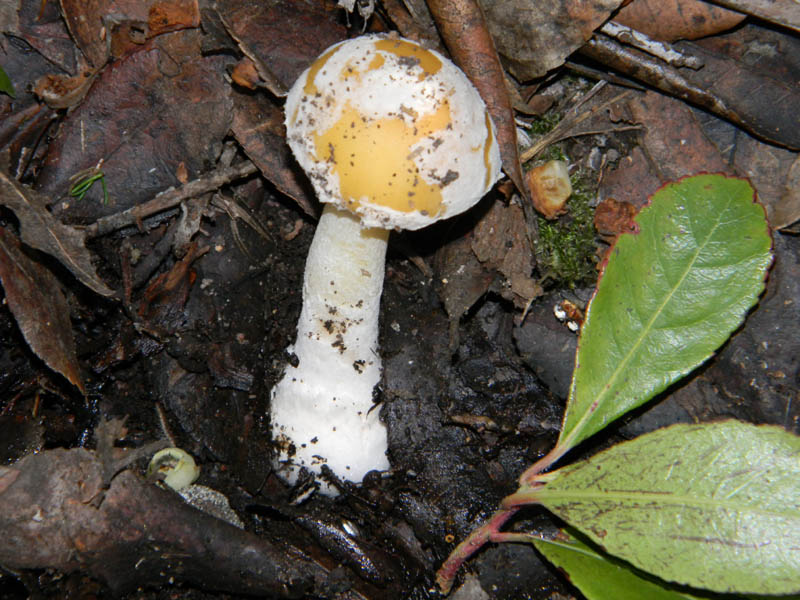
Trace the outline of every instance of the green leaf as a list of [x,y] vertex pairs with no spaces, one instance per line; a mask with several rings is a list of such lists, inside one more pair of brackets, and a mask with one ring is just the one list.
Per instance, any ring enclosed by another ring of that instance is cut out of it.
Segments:
[[698,175],[662,187],[636,217],[638,233],[621,235],[612,251],[587,312],[580,339],[577,360],[559,444],[565,452],[631,409],[639,406],[709,358],[741,323],[763,289],[765,274],[771,262],[771,242],[763,208],[755,202],[754,191],[746,181],[718,175]]
[[523,488],[509,499],[515,502],[539,502],[613,555],[665,580],[720,592],[751,594],[797,594],[800,590],[800,439],[777,427],[731,421],[713,424],[671,426],[612,447],[588,460],[548,474],[543,485]]
[[15,92],[13,84],[8,76],[4,70],[0,66],[0,93],[5,93],[12,98],[16,97],[15,96]]
[[692,600],[701,598],[682,591],[671,589],[665,582],[661,582],[651,577],[579,540],[564,530],[559,538],[550,540],[532,539],[531,543],[553,564],[565,572],[571,582],[589,600]]

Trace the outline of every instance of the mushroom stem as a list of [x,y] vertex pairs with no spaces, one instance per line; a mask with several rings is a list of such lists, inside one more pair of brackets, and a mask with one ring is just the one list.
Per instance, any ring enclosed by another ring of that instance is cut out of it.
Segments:
[[[287,366],[283,376],[272,392],[272,430],[280,448],[276,467],[283,478],[294,484],[302,466],[318,474],[326,463],[336,475],[350,481],[360,482],[368,471],[388,469],[386,430],[373,403],[373,392],[381,377],[381,363],[378,351],[378,315],[384,275],[388,230],[362,227],[358,217],[331,204],[326,204],[308,254],[304,277],[303,300],[296,343],[287,350],[298,359]],[[337,493],[323,482],[321,491],[331,494]]]

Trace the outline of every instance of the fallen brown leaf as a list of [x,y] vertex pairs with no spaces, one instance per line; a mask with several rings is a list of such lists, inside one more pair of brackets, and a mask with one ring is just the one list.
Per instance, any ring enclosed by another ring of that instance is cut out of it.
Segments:
[[315,195],[307,180],[301,173],[285,140],[285,130],[283,122],[283,111],[264,95],[234,94],[235,109],[231,132],[251,160],[257,165],[263,176],[274,184],[276,188],[297,202],[305,213],[316,218]]
[[543,293],[542,287],[532,276],[535,260],[524,223],[523,211],[519,205],[514,203],[508,205],[496,201],[477,225],[471,246],[475,255],[485,268],[496,271],[504,277],[504,284],[500,290],[500,294],[520,309],[524,309],[534,299]]
[[654,39],[664,41],[674,41],[680,39],[695,39],[712,35],[731,29],[742,21],[745,17],[742,13],[733,11],[698,0],[635,0],[622,8],[614,16],[614,21],[639,31]]
[[0,203],[6,206],[14,212],[20,223],[22,241],[28,245],[51,255],[61,262],[78,280],[97,293],[104,296],[111,296],[115,293],[101,281],[92,264],[90,254],[85,245],[85,234],[81,231],[61,223],[45,208],[45,200],[31,189],[24,187],[4,172],[0,170]]
[[69,314],[69,308],[55,277],[50,271],[30,258],[23,252],[19,240],[5,228],[0,227],[0,277],[5,293],[5,299],[26,341],[35,354],[49,367],[62,375],[85,395],[86,391],[80,373]]
[[[199,39],[194,29],[161,35],[124,59],[117,61],[102,71],[85,100],[63,119],[57,138],[51,144],[38,181],[39,190],[55,199],[65,197],[71,176],[103,161],[102,171],[111,201],[105,203],[102,186],[95,184],[82,200],[71,199],[53,206],[54,213],[75,222],[87,223],[142,203],[165,189],[178,185],[179,164],[183,163],[190,181],[205,171],[218,157],[219,144],[229,130],[231,117],[230,84],[225,81],[223,71],[226,58],[199,56]],[[171,40],[176,42],[171,48],[161,48]]]
[[775,206],[769,220],[774,228],[784,228],[800,220],[800,158],[797,158],[793,164],[786,179],[784,190],[779,203]]
[[41,2],[22,0],[6,0],[1,3],[0,12],[7,10],[14,12],[11,21],[0,13],[0,23],[3,27],[3,32],[23,39],[46,58],[51,64],[51,70],[54,64],[66,73],[74,74],[76,70],[76,57],[75,46],[62,16],[57,2]]
[[346,29],[339,20],[340,13],[318,2],[309,3],[302,0],[285,0],[254,3],[249,0],[219,0],[215,7],[228,32],[237,42],[241,51],[253,61],[262,79],[270,91],[279,96],[284,94],[304,69],[329,46],[346,38]]
[[632,204],[625,202],[620,202],[612,198],[608,198],[599,203],[595,210],[594,221],[595,228],[600,236],[610,244],[617,238],[619,234],[623,233],[636,231],[637,226],[633,220],[639,210]]
[[121,56],[128,53],[124,49],[141,44],[151,38],[169,31],[199,26],[200,19],[199,8],[196,0],[60,0],[64,19],[74,40],[95,71],[103,66],[110,56]]
[[719,54],[692,42],[680,42],[674,46],[676,50],[698,58],[705,66],[698,70],[674,68],[636,49],[621,45],[606,36],[596,36],[581,49],[581,53],[612,68],[653,86],[667,93],[686,100],[734,123],[761,138],[792,149],[800,149],[800,128],[795,107],[800,101],[800,94],[794,85],[762,71],[750,68],[741,62]]
[[543,76],[549,71],[562,65],[566,58],[585,43],[592,35],[595,29],[601,25],[621,3],[621,0],[599,0],[595,2],[586,2],[582,0],[560,0],[532,3],[528,0],[480,0],[493,38],[498,51],[506,59],[510,72],[518,79],[523,81]]

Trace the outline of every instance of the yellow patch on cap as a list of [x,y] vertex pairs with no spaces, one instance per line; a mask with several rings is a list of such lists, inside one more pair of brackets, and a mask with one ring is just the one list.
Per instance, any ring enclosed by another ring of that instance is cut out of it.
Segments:
[[[444,100],[433,114],[421,116],[410,126],[401,116],[369,120],[348,104],[339,120],[323,134],[315,134],[315,152],[317,160],[328,162],[339,179],[340,195],[347,207],[356,210],[363,201],[402,212],[418,211],[435,217],[441,211],[443,183],[430,184],[423,178],[415,161],[414,146],[424,139],[446,129],[451,122],[450,105]],[[426,150],[418,148],[417,152]]]

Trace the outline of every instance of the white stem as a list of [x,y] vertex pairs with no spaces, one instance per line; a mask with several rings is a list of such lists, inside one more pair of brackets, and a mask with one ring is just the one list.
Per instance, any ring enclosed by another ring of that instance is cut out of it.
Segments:
[[[318,474],[326,463],[338,477],[359,483],[369,470],[388,470],[386,430],[373,403],[373,391],[381,377],[381,363],[378,351],[378,318],[384,275],[388,230],[362,227],[356,216],[327,204],[318,225],[307,259],[304,277],[303,300],[296,343],[287,350],[298,358],[295,366],[287,365],[283,377],[273,389],[271,409],[273,438],[279,442],[280,451],[276,466],[283,478],[293,484],[301,466]],[[331,494],[337,493],[323,483],[321,491]]]

